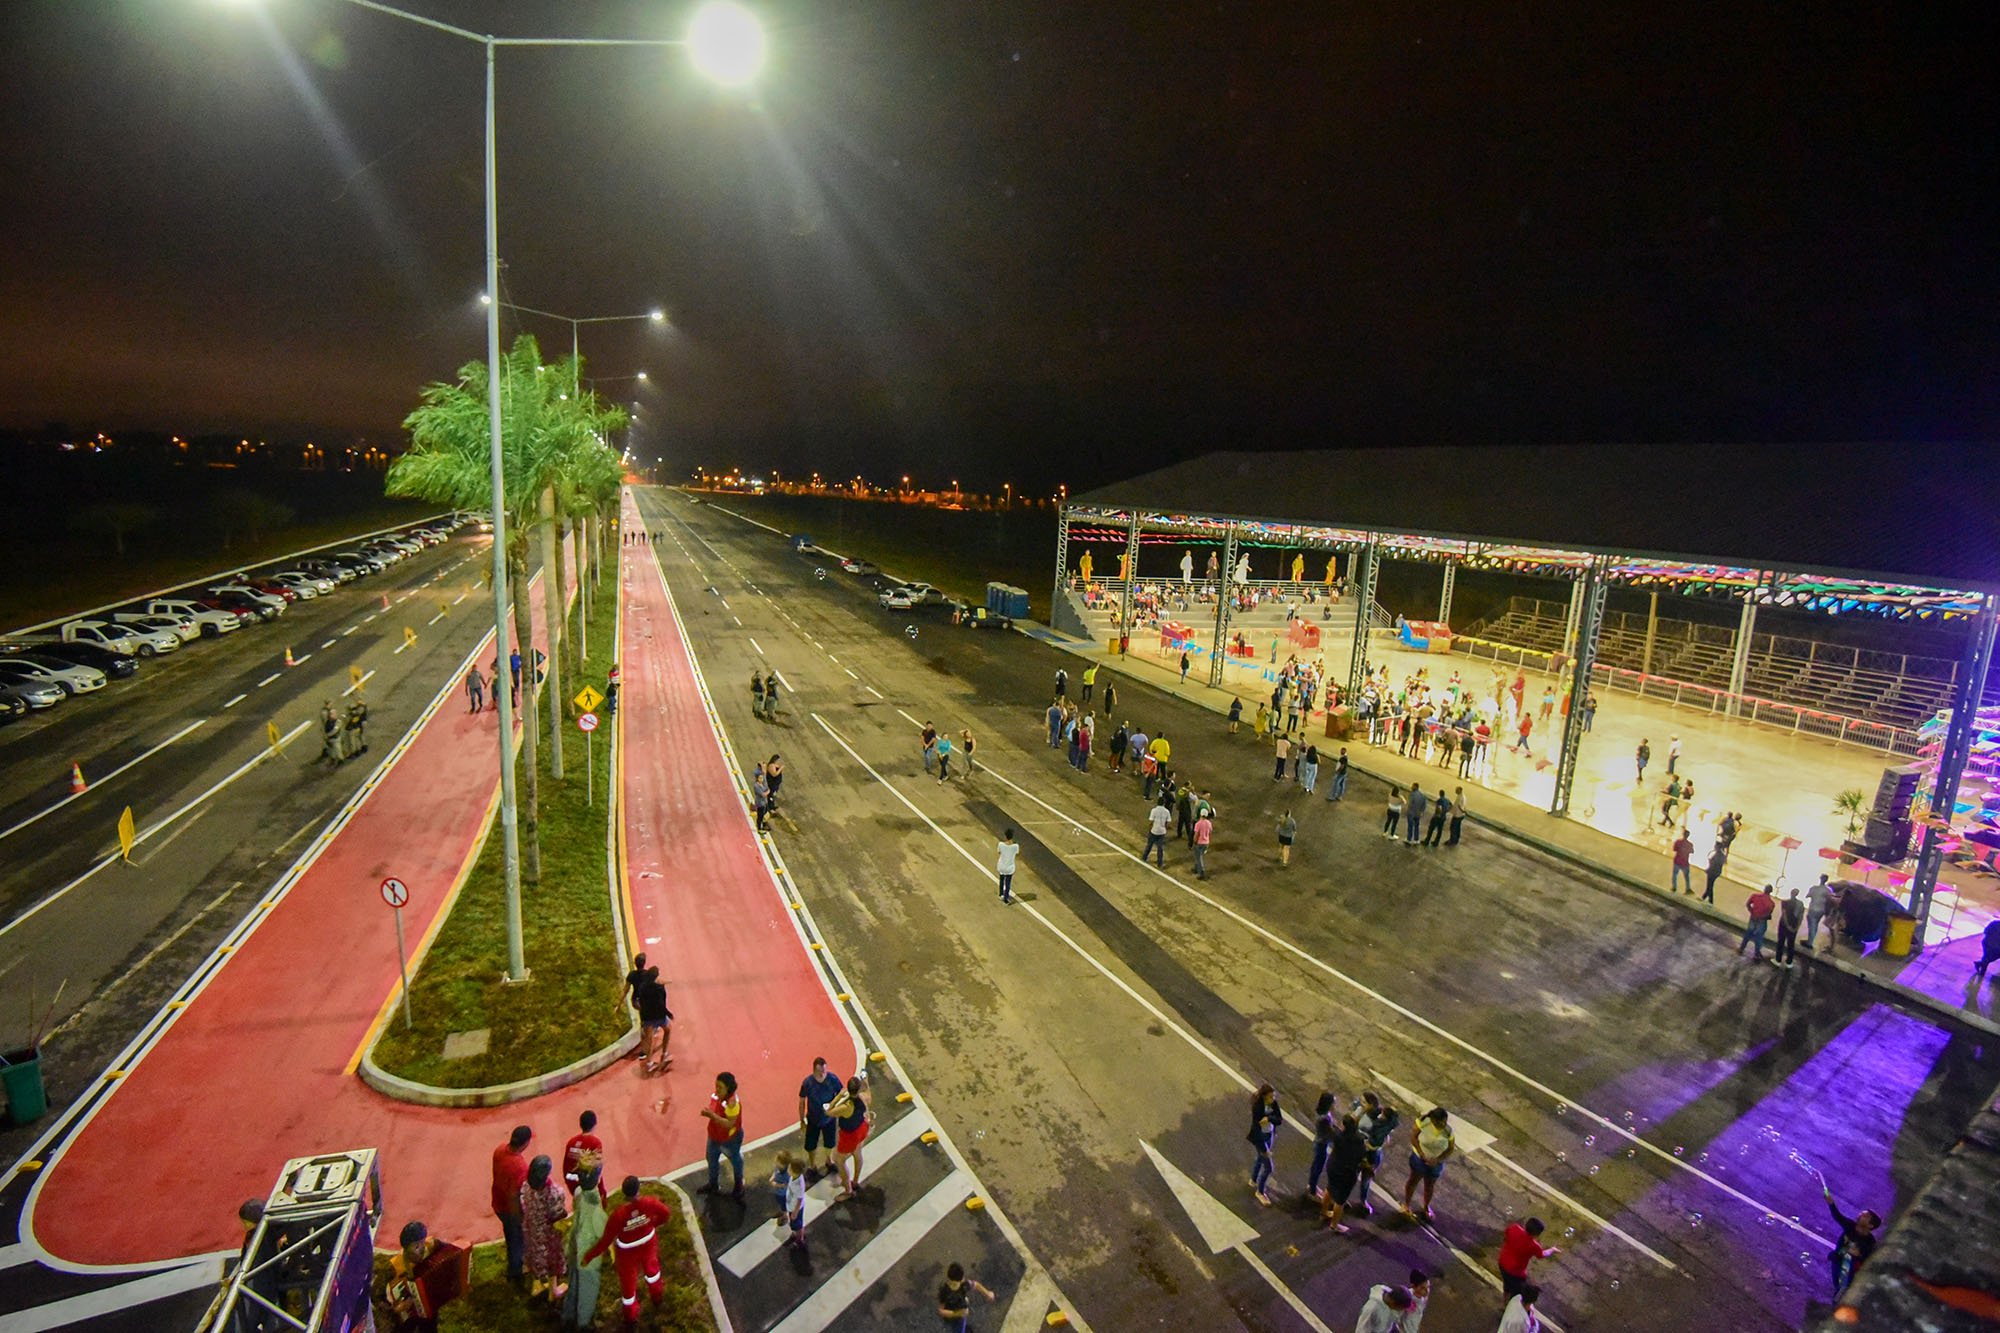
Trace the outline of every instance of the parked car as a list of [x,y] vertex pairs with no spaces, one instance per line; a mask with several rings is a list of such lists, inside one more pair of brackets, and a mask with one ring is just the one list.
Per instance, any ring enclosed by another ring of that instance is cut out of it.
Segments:
[[204,636],[212,637],[239,629],[247,618],[235,610],[215,605],[210,600],[184,597],[154,599],[113,614],[112,620],[122,623],[129,618],[163,614],[188,617],[197,625]]
[[258,576],[241,579],[242,584],[254,591],[280,597],[288,602],[313,599],[318,593],[310,586],[296,586],[281,582],[269,576]]
[[380,555],[360,550],[337,552],[332,559],[360,567],[368,573],[377,573],[386,568],[390,562]]
[[138,629],[164,631],[174,633],[184,644],[200,637],[202,632],[200,625],[191,617],[164,613],[137,615],[114,613],[112,618],[115,623],[125,624]]
[[[112,680],[131,678],[139,671],[137,658],[96,645],[81,643],[52,643],[21,647],[18,654],[94,668]],[[18,650],[11,646],[0,649],[15,655]]]
[[[896,585],[884,591],[879,598],[883,606],[909,607],[931,603],[943,603],[949,600],[944,593],[928,583],[918,581]],[[904,600],[892,602],[890,598],[899,596]]]
[[333,580],[301,571],[283,571],[270,576],[269,582],[294,589],[300,597],[308,600],[318,596],[331,594],[334,589]]
[[879,568],[874,563],[864,560],[849,557],[841,560],[841,567],[844,571],[857,576],[867,576],[879,573]]
[[299,562],[297,568],[304,572],[329,581],[337,585],[344,584],[358,576],[358,569],[324,558],[315,558]]
[[15,704],[22,710],[45,709],[63,701],[66,696],[60,688],[50,685],[0,680],[0,699],[8,700],[7,709],[9,715],[18,717],[20,713],[15,711]]
[[1005,615],[990,610],[982,605],[978,607],[962,607],[958,609],[957,623],[970,629],[1004,629],[1011,628],[1013,620]]
[[182,645],[178,634],[128,626],[101,620],[87,619],[67,622],[54,634],[39,636],[32,643],[81,643],[97,645],[122,654],[149,657],[159,653],[176,651]]
[[296,593],[290,599],[281,594],[260,589],[249,583],[240,580],[212,586],[209,590],[212,595],[219,597],[234,597],[260,610],[271,609],[273,615],[282,614],[291,600],[295,600]]
[[268,622],[283,614],[285,607],[283,599],[255,593],[240,587],[222,587],[210,591],[210,601],[224,609],[252,614],[261,620]]
[[920,598],[908,587],[899,585],[885,590],[879,594],[878,601],[882,607],[890,609],[910,609],[919,604]]
[[0,677],[17,682],[56,686],[67,696],[103,689],[107,681],[106,675],[94,668],[22,654],[0,655]]
[[26,715],[31,709],[24,696],[16,692],[21,688],[6,682],[0,682],[0,722],[12,722]]

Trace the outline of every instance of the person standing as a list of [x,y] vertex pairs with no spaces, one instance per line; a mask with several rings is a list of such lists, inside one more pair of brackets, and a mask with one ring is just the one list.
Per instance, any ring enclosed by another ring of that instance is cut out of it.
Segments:
[[1349,761],[1347,749],[1343,745],[1334,760],[1329,780],[1329,793],[1326,799],[1330,802],[1338,802],[1343,800],[1349,777]]
[[765,681],[765,700],[766,720],[776,722],[779,712],[780,688],[779,678],[774,667],[767,675]]
[[945,1279],[938,1292],[938,1310],[946,1328],[955,1333],[968,1333],[971,1297],[975,1294],[982,1295],[990,1304],[997,1299],[994,1292],[976,1280],[968,1277],[962,1264],[954,1262],[947,1267]]
[[1314,1150],[1308,1177],[1307,1196],[1325,1202],[1327,1195],[1320,1183],[1332,1150],[1333,1139],[1340,1127],[1340,1117],[1336,1109],[1337,1095],[1331,1091],[1322,1091],[1315,1108],[1313,1123]]
[[430,1237],[424,1223],[414,1219],[403,1226],[399,1238],[400,1248],[391,1260],[391,1275],[384,1289],[384,1300],[396,1317],[393,1333],[437,1333],[439,1316],[443,1307],[461,1294],[455,1277],[463,1251],[458,1247]]
[[1049,732],[1049,748],[1059,748],[1062,742],[1063,710],[1059,699],[1052,702],[1045,714]]
[[1192,841],[1194,869],[1198,879],[1207,880],[1205,859],[1212,835],[1213,827],[1212,821],[1205,802],[1194,823]]
[[1272,719],[1269,704],[1260,700],[1253,718],[1253,736],[1260,739],[1270,734]]
[[[1832,909],[1832,895],[1827,874],[1821,874],[1817,882],[1808,890],[1805,947],[1810,950],[1815,949],[1816,936],[1821,922]],[[1833,927],[1829,926],[1831,948],[1831,939],[1834,932]]]
[[562,1171],[565,1188],[573,1195],[579,1190],[581,1177],[586,1170],[602,1164],[603,1142],[593,1133],[598,1121],[594,1111],[586,1110],[579,1116],[579,1132],[568,1140],[563,1151]]
[[973,755],[977,743],[969,727],[961,730],[958,752],[964,767],[964,776],[968,778],[976,771]]
[[1587,734],[1591,731],[1594,723],[1594,716],[1597,709],[1597,699],[1593,692],[1587,692],[1581,715],[1583,732]]
[[1275,742],[1275,763],[1273,781],[1280,781],[1284,778],[1291,747],[1289,733],[1280,731]]
[[[943,785],[949,780],[949,768],[953,752],[953,743],[948,734],[937,734],[935,741],[935,752],[937,760],[939,785]],[[1087,747],[1087,731],[1083,736],[1083,742]],[[1087,761],[1087,748],[1084,752]]]
[[1510,1298],[1495,1333],[1539,1333],[1544,1326],[1534,1307],[1539,1298],[1540,1290],[1536,1285],[1529,1284]]
[[782,1224],[788,1231],[787,1244],[809,1257],[805,1236],[803,1211],[806,1183],[803,1164],[796,1162],[791,1152],[781,1150],[776,1156],[776,1168],[769,1182],[775,1187],[782,1214]]
[[1754,961],[1763,961],[1762,950],[1768,924],[1775,910],[1776,901],[1771,892],[1771,886],[1766,885],[1752,893],[1747,902],[1748,918],[1738,949],[1739,956],[1745,948],[1754,944],[1755,948]]
[[1419,835],[1429,803],[1428,798],[1420,786],[1413,784],[1408,794],[1405,817],[1406,835],[1406,845],[1412,847],[1417,846]]
[[1399,1112],[1383,1102],[1375,1091],[1364,1091],[1354,1105],[1353,1113],[1368,1147],[1357,1182],[1358,1192],[1357,1206],[1364,1216],[1372,1216],[1373,1210],[1369,1196],[1377,1174],[1383,1162],[1386,1148],[1400,1120]]
[[505,1246],[507,1276],[510,1281],[519,1281],[523,1275],[525,1259],[520,1191],[527,1177],[529,1163],[524,1151],[533,1136],[532,1128],[522,1125],[513,1130],[507,1143],[495,1149],[492,1156],[491,1206],[501,1225]]
[[721,1160],[725,1157],[730,1161],[733,1173],[733,1198],[741,1202],[744,1187],[741,1148],[743,1137],[740,1102],[737,1095],[737,1081],[731,1072],[718,1074],[709,1104],[700,1113],[706,1121],[706,1155],[708,1179],[698,1192],[712,1195],[718,1192]]
[[1391,1285],[1377,1285],[1372,1287],[1359,1315],[1354,1333],[1402,1333],[1406,1326],[1404,1322],[1414,1306],[1412,1293],[1404,1287]]
[[1670,883],[1670,892],[1680,890],[1692,896],[1691,875],[1691,857],[1694,849],[1687,829],[1683,828],[1672,846],[1673,860],[1672,877]]
[[1243,711],[1243,705],[1240,697],[1232,698],[1227,718],[1229,734],[1233,735],[1238,733]]
[[1555,705],[1555,694],[1552,686],[1545,686],[1541,702],[1539,717],[1542,722],[1549,722],[1553,717]]
[[510,653],[509,662],[510,677],[512,684],[512,697],[516,699],[520,698],[522,656],[518,648]]
[[1804,918],[1805,908],[1797,888],[1793,887],[1777,910],[1777,937],[1773,963],[1788,970],[1795,969],[1798,933]]
[[753,717],[762,718],[764,714],[764,690],[763,679],[759,668],[753,667],[751,674],[750,689],[753,701]]
[[1358,1126],[1358,1117],[1351,1113],[1343,1117],[1331,1143],[1328,1171],[1328,1187],[1322,1201],[1322,1217],[1326,1226],[1337,1233],[1346,1234],[1350,1229],[1343,1221],[1347,1200],[1357,1186],[1369,1154],[1368,1142]]
[[1193,845],[1196,796],[1190,784],[1181,787],[1174,801],[1176,816],[1174,837],[1185,840],[1186,845],[1191,849]]
[[1319,758],[1316,746],[1308,744],[1299,763],[1299,779],[1304,792],[1310,794],[1315,790],[1319,766]]
[[563,1191],[555,1182],[552,1161],[547,1155],[538,1155],[532,1160],[520,1189],[520,1204],[527,1271],[531,1280],[529,1294],[531,1298],[547,1293],[553,1303],[561,1300],[560,1281],[565,1271],[562,1237],[558,1233],[555,1223],[568,1216],[569,1210]]
[[771,792],[764,764],[760,762],[755,766],[752,783],[752,796],[755,815],[755,826],[760,832],[768,828],[768,818],[772,808]]
[[1060,701],[1066,699],[1067,695],[1068,677],[1066,669],[1059,667],[1055,673],[1054,684],[1055,697]]
[[849,1079],[841,1099],[833,1105],[837,1128],[835,1154],[843,1189],[835,1196],[838,1201],[851,1198],[857,1189],[862,1168],[861,1148],[872,1127],[873,1118],[864,1093],[864,1085],[860,1076]]
[[1172,813],[1163,798],[1155,802],[1148,815],[1148,832],[1142,856],[1142,863],[1152,857],[1157,849],[1159,866],[1164,869],[1164,848],[1172,821]]
[[826,1156],[834,1147],[836,1136],[834,1119],[827,1108],[839,1095],[843,1086],[840,1077],[829,1072],[824,1056],[813,1061],[812,1072],[802,1082],[799,1094],[800,1126],[804,1135],[804,1174],[810,1182],[827,1173]]
[[934,774],[937,751],[938,732],[932,722],[926,720],[921,730],[922,759],[926,776]]
[[1188,652],[1184,649],[1179,654],[1179,676],[1181,685],[1185,685],[1190,669],[1190,660]]
[[562,1306],[562,1327],[566,1330],[583,1330],[593,1326],[601,1282],[601,1260],[582,1262],[582,1255],[592,1249],[603,1236],[607,1214],[599,1167],[593,1164],[580,1174],[573,1200],[573,1221],[563,1241],[567,1272],[566,1289]]
[[1539,1240],[1545,1229],[1542,1219],[1531,1217],[1522,1222],[1511,1223],[1505,1228],[1498,1258],[1504,1298],[1512,1298],[1529,1286],[1528,1275],[1531,1262],[1536,1259],[1554,1257],[1561,1252],[1559,1247],[1544,1247]]
[[1117,698],[1114,681],[1106,681],[1102,695],[1102,706],[1108,719],[1115,711]]
[[1829,1253],[1835,1297],[1839,1296],[1850,1283],[1855,1271],[1873,1252],[1876,1242],[1874,1233],[1880,1226],[1880,1216],[1872,1210],[1862,1210],[1851,1218],[1842,1213],[1822,1177],[1822,1193],[1832,1219],[1840,1229],[1841,1235],[1833,1250]]
[[1383,831],[1384,838],[1393,839],[1398,836],[1398,826],[1403,816],[1404,802],[1401,789],[1393,784],[1388,794]]
[[1728,848],[1719,838],[1714,845],[1707,863],[1705,888],[1701,897],[1703,902],[1714,903],[1714,886],[1722,873],[1728,859]]
[[1147,746],[1147,753],[1154,761],[1156,774],[1164,777],[1171,759],[1171,747],[1166,734],[1163,729]]
[[1643,784],[1645,770],[1651,760],[1651,752],[1649,742],[1643,737],[1635,753],[1635,759],[1638,783]]
[[1462,786],[1454,788],[1449,821],[1449,835],[1446,846],[1459,846],[1462,827],[1467,814],[1465,797]]
[[1268,1206],[1273,1202],[1269,1192],[1269,1182],[1274,1167],[1273,1152],[1277,1130],[1284,1120],[1277,1093],[1269,1083],[1263,1083],[1258,1089],[1253,1099],[1249,1132],[1246,1136],[1254,1151],[1251,1186],[1261,1204]]
[[1099,668],[1097,663],[1093,662],[1083,670],[1081,677],[1082,689],[1080,699],[1081,703],[1087,704],[1091,701]]
[[1670,737],[1670,743],[1668,751],[1667,770],[1671,776],[1677,772],[1677,765],[1682,753],[1682,744],[1681,739],[1677,734]]
[[[2000,920],[1990,921],[1982,932],[1981,941],[1982,945],[1981,956],[1973,968],[1974,985],[1984,982],[1990,966],[1996,961],[2000,961]],[[1830,926],[1830,951],[1832,936]]]
[[1288,808],[1277,823],[1277,836],[1281,866],[1288,866],[1297,830],[1297,821]]
[[469,669],[464,683],[469,703],[468,713],[475,714],[482,712],[484,708],[485,678],[475,662]]
[[642,1195],[640,1177],[629,1174],[622,1183],[620,1200],[606,1218],[603,1234],[581,1257],[584,1264],[594,1263],[607,1249],[612,1250],[621,1288],[621,1306],[626,1330],[637,1330],[637,1285],[643,1276],[651,1303],[658,1309],[665,1295],[659,1261],[658,1229],[671,1218],[671,1209],[663,1201]]
[[[1436,1107],[1427,1112],[1413,1125],[1409,1160],[1410,1172],[1404,1191],[1403,1210],[1407,1215],[1418,1216],[1427,1223],[1433,1219],[1431,1211],[1434,1189],[1455,1149],[1455,1140],[1445,1108]],[[1420,1215],[1411,1210],[1412,1197],[1421,1182],[1425,1205]]]

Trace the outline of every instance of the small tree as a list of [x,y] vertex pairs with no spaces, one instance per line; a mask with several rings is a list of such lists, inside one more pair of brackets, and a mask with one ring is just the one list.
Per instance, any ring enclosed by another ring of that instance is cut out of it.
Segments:
[[69,526],[75,531],[88,535],[111,538],[117,557],[125,557],[125,536],[153,527],[162,515],[157,507],[139,502],[114,502],[93,504],[72,515]]
[[1863,789],[1854,788],[1841,791],[1835,798],[1833,813],[1847,817],[1846,831],[1850,839],[1857,834],[1867,809],[1867,798]]

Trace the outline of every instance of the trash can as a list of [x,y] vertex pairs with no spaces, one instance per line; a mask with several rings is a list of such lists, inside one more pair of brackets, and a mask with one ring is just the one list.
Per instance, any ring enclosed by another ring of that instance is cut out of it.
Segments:
[[1881,952],[1887,956],[1901,958],[1909,956],[1912,947],[1917,918],[1908,912],[1892,911],[1888,914],[1887,924],[1880,948]]
[[39,1051],[34,1049],[21,1049],[0,1055],[5,1064],[0,1066],[0,1087],[4,1088],[11,1123],[18,1126],[28,1124],[40,1118],[47,1109],[45,1090],[39,1063]]

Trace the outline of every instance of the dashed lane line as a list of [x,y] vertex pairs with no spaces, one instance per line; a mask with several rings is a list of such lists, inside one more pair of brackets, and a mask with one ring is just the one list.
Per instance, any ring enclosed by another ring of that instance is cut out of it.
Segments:
[[247,693],[240,693],[221,705],[225,709],[230,708],[241,702],[247,697]]
[[273,673],[257,683],[256,688],[261,688],[280,678],[282,672]]
[[[92,784],[93,788],[116,777],[159,752],[201,726],[206,719],[198,719],[170,737],[116,768],[96,778]],[[88,789],[67,796],[31,816],[0,832],[0,840],[29,826],[87,793]]]

